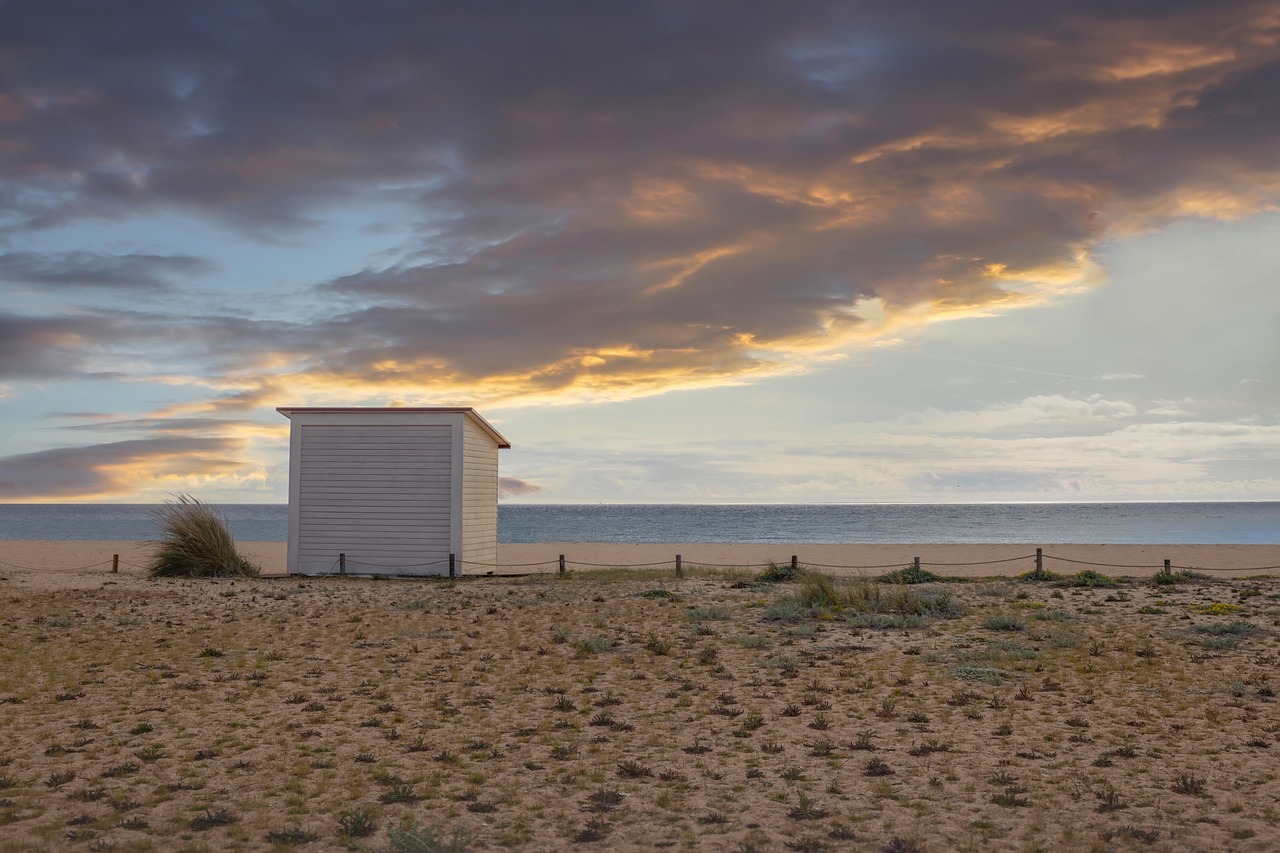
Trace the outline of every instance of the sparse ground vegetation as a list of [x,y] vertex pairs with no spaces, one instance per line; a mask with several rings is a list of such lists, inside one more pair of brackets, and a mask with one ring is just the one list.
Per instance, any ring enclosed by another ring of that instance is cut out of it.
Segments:
[[125,580],[62,593],[9,590],[0,620],[0,850],[345,849],[408,851],[616,849],[822,850],[1271,849],[1280,845],[1280,776],[1274,769],[1280,580],[1214,581],[1180,574],[1174,580],[1122,582],[1099,576],[945,583],[904,570],[883,580],[839,579],[778,565],[763,580],[686,568],[681,578],[649,572],[424,582],[341,579]]

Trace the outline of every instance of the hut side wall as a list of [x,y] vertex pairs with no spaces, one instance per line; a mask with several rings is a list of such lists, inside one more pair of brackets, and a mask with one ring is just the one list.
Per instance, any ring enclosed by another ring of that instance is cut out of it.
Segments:
[[[498,523],[497,502],[498,460],[498,446],[491,436],[468,418],[463,418],[462,489],[462,536],[461,559],[466,563],[492,565],[497,562],[496,544]],[[463,566],[464,571],[481,572],[488,570],[483,566]]]

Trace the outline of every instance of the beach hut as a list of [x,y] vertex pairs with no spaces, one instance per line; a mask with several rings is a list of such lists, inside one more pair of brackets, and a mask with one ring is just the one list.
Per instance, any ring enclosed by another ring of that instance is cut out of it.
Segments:
[[288,570],[290,574],[449,575],[496,563],[498,450],[511,445],[472,408],[309,408],[283,407],[276,409],[291,420],[288,541]]

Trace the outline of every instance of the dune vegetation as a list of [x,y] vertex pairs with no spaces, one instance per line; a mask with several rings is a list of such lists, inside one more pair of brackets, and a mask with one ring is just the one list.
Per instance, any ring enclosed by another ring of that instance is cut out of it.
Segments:
[[239,552],[225,519],[216,508],[186,494],[179,494],[156,509],[155,519],[162,529],[154,555],[147,569],[153,577],[251,577],[259,575],[260,569]]
[[1070,577],[911,584],[799,574],[781,583],[742,573],[691,568],[681,576],[644,571],[427,581],[341,578],[160,578],[100,574],[77,590],[11,588],[0,631],[0,849],[479,850],[860,850],[929,851],[1170,849],[1265,850],[1280,844],[1274,675],[1279,661],[1280,579],[1078,582]]

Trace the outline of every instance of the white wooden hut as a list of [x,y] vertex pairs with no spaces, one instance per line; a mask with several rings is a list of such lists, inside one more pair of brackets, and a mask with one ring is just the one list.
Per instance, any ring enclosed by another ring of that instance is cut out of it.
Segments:
[[498,450],[511,445],[472,408],[283,408],[276,409],[291,420],[288,543],[288,570],[290,574],[439,575],[469,571],[488,571],[476,566],[497,563]]

